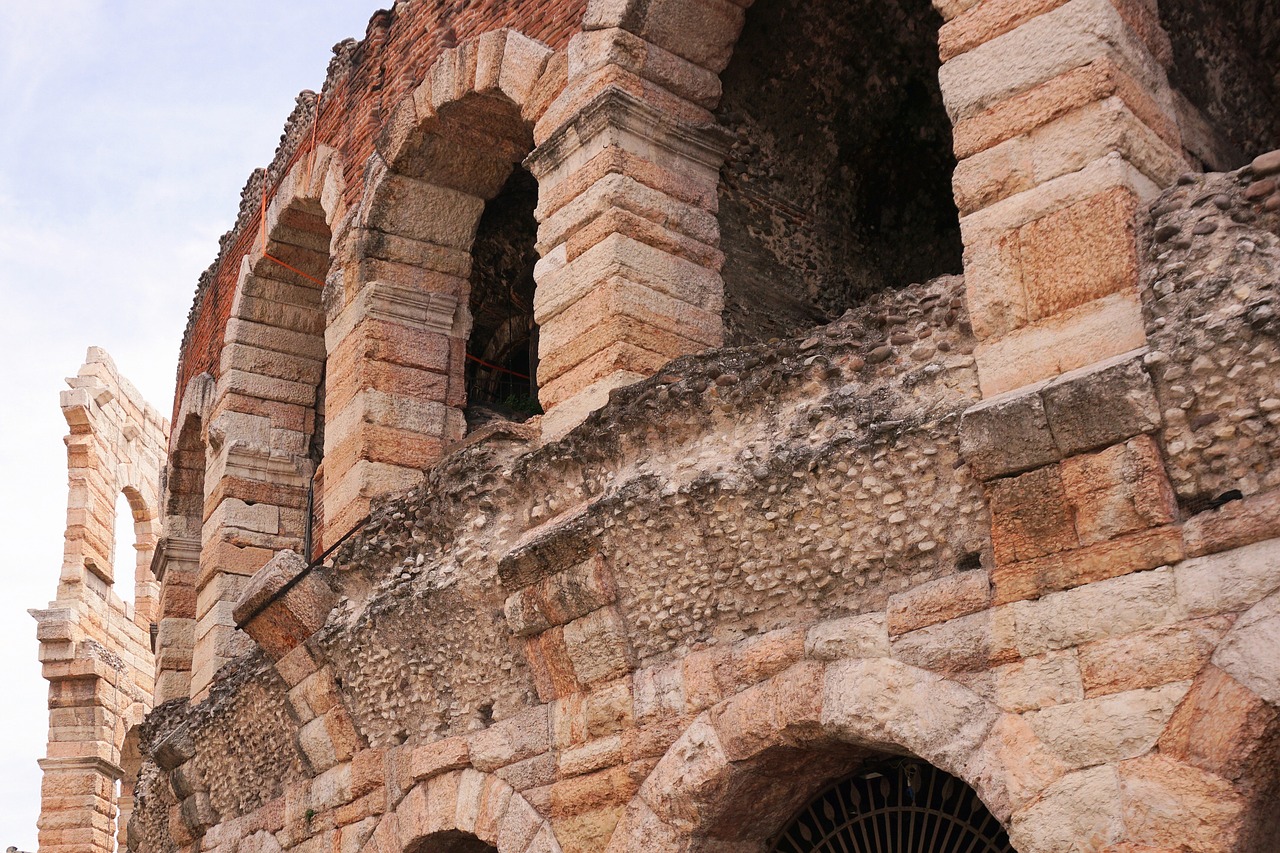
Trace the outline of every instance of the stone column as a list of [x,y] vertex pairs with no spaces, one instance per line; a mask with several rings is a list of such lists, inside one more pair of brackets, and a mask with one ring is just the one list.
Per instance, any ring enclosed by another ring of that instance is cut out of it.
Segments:
[[[469,322],[465,316],[470,264],[470,232],[484,205],[483,199],[383,171],[369,180],[377,186],[362,204],[363,221],[351,236],[358,259],[344,267],[343,288],[330,308],[326,340],[328,355],[324,468],[325,548],[349,531],[367,513],[371,498],[405,489],[422,479],[422,471],[440,458],[445,444],[462,437],[466,425],[460,409],[465,405],[464,361]],[[433,206],[463,208],[457,219],[430,212]],[[394,201],[415,198],[429,209]]]
[[935,0],[947,21],[940,33],[942,91],[953,125],[958,166],[953,180],[965,248],[965,271],[970,313],[980,344],[976,353],[983,395],[989,397],[1140,347],[1145,340],[1137,289],[1137,254],[1134,225],[1137,208],[1186,168],[1165,68],[1169,55],[1168,39],[1159,26],[1154,2],[1117,0],[1046,0],[1029,4],[1005,0]]
[[[607,401],[609,390],[650,375],[671,358],[721,345],[723,297],[716,189],[728,139],[707,109],[720,95],[716,74],[615,27],[579,33],[569,44],[568,86],[534,128],[538,147],[525,163],[539,180],[539,253],[534,317],[539,326],[539,395],[545,410],[544,437],[558,438]],[[641,72],[661,79],[663,86],[641,77]]]

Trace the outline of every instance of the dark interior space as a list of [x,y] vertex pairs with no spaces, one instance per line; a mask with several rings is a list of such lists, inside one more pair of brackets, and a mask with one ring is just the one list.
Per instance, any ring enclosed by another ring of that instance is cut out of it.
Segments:
[[962,248],[950,181],[955,166],[950,129],[938,83],[937,31],[941,21],[926,0],[889,0],[879,3],[852,3],[842,0],[760,0],[750,10],[732,62],[722,75],[724,93],[717,118],[735,137],[722,171],[719,195],[726,298],[726,337],[732,344],[784,335],[836,317],[871,293],[962,270]]
[[[1210,131],[1219,137],[1210,146],[1196,145],[1196,129],[1183,122],[1189,149],[1211,169],[1234,169],[1260,154],[1280,147],[1280,2],[1268,0],[1161,0],[1159,7],[1161,21],[1170,38],[1173,50],[1173,62],[1169,74],[1170,82],[1203,117]],[[1216,149],[1219,157],[1206,156],[1205,147]]]
[[472,253],[470,309],[474,321],[467,349],[468,424],[474,427],[498,415],[519,421],[539,412],[536,383],[537,336],[533,318],[534,266],[538,258],[536,247],[537,224],[533,213],[537,202],[537,183],[528,171],[516,165],[501,191],[487,204],[478,225]]

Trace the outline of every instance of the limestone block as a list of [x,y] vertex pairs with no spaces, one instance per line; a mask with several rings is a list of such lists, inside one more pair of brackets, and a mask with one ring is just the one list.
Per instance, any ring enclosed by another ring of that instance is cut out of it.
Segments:
[[634,714],[637,722],[644,725],[681,713],[685,706],[683,674],[682,667],[677,663],[643,669],[635,673],[633,678]]
[[999,604],[1042,596],[1046,593],[1073,588],[1105,579],[1177,563],[1184,555],[1181,532],[1176,526],[1165,526],[1120,536],[1112,540],[1024,561],[994,566],[991,572],[995,602]]
[[540,259],[534,272],[539,284],[535,296],[535,321],[542,326],[593,289],[598,283],[616,277],[641,284],[712,313],[719,312],[723,299],[723,285],[718,273],[620,234],[615,234],[604,239],[570,262],[558,266],[553,254]]
[[890,751],[906,750],[951,773],[961,772],[998,717],[999,711],[970,691],[949,680],[891,660],[882,658],[859,661],[839,661],[828,665],[824,692],[822,728],[850,743]]
[[984,571],[967,571],[942,577],[889,597],[887,612],[887,625],[890,636],[901,634],[985,609],[991,601],[991,589],[988,574]]
[[491,772],[509,764],[546,753],[551,746],[550,716],[546,706],[536,706],[504,720],[470,737],[470,754],[472,766],[483,772]]
[[1195,557],[1250,545],[1267,539],[1280,538],[1280,490],[1272,490],[1261,494],[1251,495],[1239,501],[1233,501],[1217,509],[1200,513],[1187,520],[1182,527],[1188,555]]
[[1014,713],[1079,701],[1085,698],[1079,662],[1075,650],[1067,650],[1048,653],[999,667],[995,671],[996,702],[1004,709]]
[[992,518],[991,540],[997,563],[1017,562],[1075,548],[1079,543],[1071,508],[1068,503],[1061,473],[1056,466],[1049,466],[1014,477],[992,481],[985,486]]
[[1227,780],[1157,753],[1120,764],[1120,774],[1126,836],[1129,840],[1157,847],[1192,849],[1205,852],[1238,850],[1236,837],[1245,803]]
[[1161,423],[1158,405],[1150,378],[1142,362],[1143,350],[1122,355],[1062,375],[1045,386],[1041,392],[1047,419],[1055,442],[1063,455],[1071,455],[1118,443],[1136,435],[1155,431]]
[[1041,743],[1025,720],[1015,714],[1004,714],[995,723],[979,748],[968,762],[962,777],[982,793],[984,803],[996,817],[1007,823],[1011,814],[1029,803],[1064,774],[1066,767]]
[[1018,650],[1026,657],[1078,645],[1099,638],[1135,632],[1163,624],[1176,612],[1174,572],[1170,569],[1163,568],[1096,582],[1070,590],[1048,594],[1037,601],[1021,601],[1007,606],[1016,620]]
[[781,745],[804,743],[820,729],[825,669],[821,663],[811,661],[798,663],[768,680],[742,691],[711,710],[709,720],[714,727],[725,755],[731,761],[740,761]]
[[721,86],[718,74],[647,41],[621,27],[584,30],[570,39],[567,54],[569,75],[579,77],[606,65],[618,65],[702,107],[713,109],[720,99]]
[[554,625],[563,625],[612,603],[615,597],[611,576],[601,557],[594,557],[571,568],[554,574],[519,592],[508,597],[504,608],[508,620],[517,636],[526,636],[540,632]]
[[1071,0],[1058,8],[1028,20],[1020,26],[944,63],[939,74],[946,109],[954,122],[977,114],[991,105],[1063,73],[1105,57],[1111,59],[1146,88],[1169,98],[1163,71],[1114,6],[1106,0]]
[[626,627],[616,609],[612,607],[605,607],[564,626],[564,643],[576,677],[582,684],[591,684],[610,680],[628,673],[634,668],[633,653],[626,632]]
[[982,670],[1017,658],[1016,625],[1012,612],[1007,609],[991,609],[969,614],[924,627],[892,638],[891,642],[893,656],[896,660],[930,670],[947,672]]
[[1130,635],[1108,638],[1084,645],[1079,650],[1081,679],[1086,695],[1093,697],[1109,693],[1152,687],[1174,681],[1191,680],[1198,674],[1229,627],[1231,621],[1223,616],[1160,627]]
[[[465,250],[470,246],[476,224],[483,209],[484,200],[468,194],[386,171],[361,206],[363,226],[407,238],[446,247]],[[442,69],[448,65],[442,57],[435,67]]]
[[871,613],[819,623],[808,630],[805,642],[805,656],[819,660],[828,661],[846,658],[884,657],[889,655],[890,649],[885,615],[881,613]]
[[1137,198],[1127,188],[1117,187],[1030,221],[1020,228],[1017,237],[1024,285],[1028,301],[1028,320],[1034,322],[1086,304],[1111,294],[1131,290],[1137,279],[1137,252],[1133,224],[1136,217]]
[[1186,619],[1248,609],[1280,586],[1280,574],[1275,570],[1280,561],[1280,539],[1273,539],[1229,551],[1184,561],[1174,568],[1177,592],[1179,618]]
[[1275,654],[1280,645],[1280,593],[1272,593],[1239,616],[1234,627],[1215,651],[1213,657],[1213,664],[1273,705],[1280,705],[1280,655]]
[[286,550],[279,553],[251,578],[234,606],[233,613],[237,626],[242,628],[260,644],[269,655],[278,660],[295,648],[322,626],[337,599],[328,586],[316,573],[309,571],[306,561],[291,551]]
[[452,737],[419,746],[413,750],[410,765],[412,778],[417,782],[441,773],[466,767],[470,762],[470,746],[464,738]]
[[1135,293],[1124,290],[1033,323],[996,340],[980,343],[975,352],[983,396],[990,396],[1058,375],[1143,346],[1146,340],[1139,302]]
[[525,850],[542,828],[545,822],[523,797],[512,795],[507,802],[507,806],[498,824],[494,843],[500,849]]
[[1069,767],[1076,768],[1140,756],[1148,752],[1155,744],[1177,706],[1190,688],[1189,680],[1165,684],[1156,688],[1127,691],[1072,703],[1062,704],[1027,713],[1025,717],[1039,738]]
[[1120,781],[1115,766],[1101,765],[1069,773],[1048,787],[1039,799],[1013,814],[1009,826],[1010,839],[1019,853],[1062,853],[1078,848],[1082,838],[1098,850],[1123,838],[1123,816]]
[[661,821],[685,833],[695,832],[704,822],[704,804],[716,800],[715,793],[725,790],[728,783],[729,761],[721,745],[716,731],[709,721],[699,717],[672,746],[640,788],[640,796]]
[[976,476],[983,481],[1050,464],[1060,458],[1054,435],[1049,426],[1041,391],[1043,384],[1034,384],[1020,389],[991,397],[966,410],[962,418],[960,436],[962,453]]

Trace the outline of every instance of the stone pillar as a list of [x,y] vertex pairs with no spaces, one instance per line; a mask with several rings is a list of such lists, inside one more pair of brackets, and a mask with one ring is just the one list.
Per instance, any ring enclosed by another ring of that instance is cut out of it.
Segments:
[[[539,180],[539,263],[536,269],[535,319],[539,326],[539,395],[546,412],[542,429],[548,439],[562,435],[607,401],[609,391],[652,374],[674,357],[723,344],[723,298],[716,190],[728,140],[707,109],[720,95],[717,75],[663,50],[620,28],[582,32],[569,43],[569,84],[534,129],[538,147],[525,163]],[[665,88],[639,76],[660,77]]]
[[[230,610],[245,581],[278,551],[288,548],[301,551],[310,521],[306,512],[314,463],[308,454],[315,425],[317,399],[324,371],[324,324],[319,284],[276,263],[259,249],[244,257],[223,344],[216,400],[208,423],[209,449],[199,571],[196,579],[195,628],[191,683],[192,699],[202,699],[220,665],[252,647],[247,637],[237,632]],[[322,273],[329,255],[311,246],[303,259],[300,248],[273,240],[266,245],[272,256],[287,256]]]
[[953,181],[965,248],[965,269],[970,315],[980,343],[976,353],[983,395],[989,397],[1137,348],[1145,341],[1137,290],[1137,251],[1134,228],[1137,208],[1186,168],[1165,66],[1169,57],[1168,39],[1159,26],[1154,2],[1117,0],[1050,0],[1030,4],[1004,0],[938,0],[935,4],[947,20],[940,33],[942,91],[953,125],[958,166]]
[[[165,452],[168,425],[118,373],[106,352],[91,348],[85,364],[60,400],[68,426],[68,504],[64,556],[56,598],[47,609],[30,611],[36,621],[43,675],[49,682],[49,733],[46,757],[39,762],[44,772],[38,842],[42,851],[115,851],[116,782],[121,779],[120,756],[126,733],[151,707],[154,668],[149,631],[157,586],[150,571],[159,487],[159,468]],[[135,585],[136,606],[115,595],[112,555],[133,545],[135,570],[124,582]],[[134,535],[129,542],[113,542],[117,494],[127,496],[134,519]]]
[[158,573],[161,585],[160,610],[155,647],[156,661],[155,704],[190,696],[192,663],[196,624],[196,583],[199,572],[200,542],[198,538],[166,538],[160,564],[163,568]]
[[[367,513],[371,498],[405,489],[422,479],[422,471],[439,459],[445,444],[462,437],[466,426],[460,408],[465,405],[464,361],[469,324],[465,303],[468,287],[470,231],[483,208],[483,199],[390,174],[381,189],[364,203],[376,213],[352,235],[360,258],[343,273],[350,288],[331,309],[326,338],[328,353],[324,468],[325,548],[349,531]],[[433,203],[465,207],[461,216],[469,222],[466,233],[424,232],[422,225],[413,229],[414,211],[398,210],[381,194],[433,195]]]

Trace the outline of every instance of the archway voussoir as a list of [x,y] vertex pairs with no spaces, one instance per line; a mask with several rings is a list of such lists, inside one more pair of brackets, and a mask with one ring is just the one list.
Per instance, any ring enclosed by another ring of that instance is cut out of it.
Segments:
[[500,89],[514,104],[523,109],[545,70],[554,51],[540,42],[511,30],[505,41],[498,84]]
[[971,756],[976,752],[1001,713],[996,706],[961,685],[924,670],[884,658],[836,662],[828,666],[825,687],[823,727],[844,738],[876,748],[908,751],[949,772],[961,776]]
[[474,831],[476,836],[487,843],[496,845],[500,826],[507,809],[515,796],[515,790],[508,784],[497,776],[485,775]]
[[470,768],[461,770],[458,781],[454,822],[457,829],[474,834],[479,817],[484,791],[485,774]]
[[510,31],[508,27],[483,33],[476,41],[476,65],[474,85],[475,91],[479,93],[490,93],[498,90],[506,42]]
[[544,824],[544,820],[523,797],[514,794],[509,800],[498,825],[498,829],[494,842],[500,853],[519,853],[526,850]]

